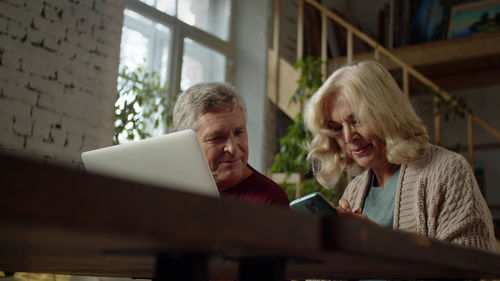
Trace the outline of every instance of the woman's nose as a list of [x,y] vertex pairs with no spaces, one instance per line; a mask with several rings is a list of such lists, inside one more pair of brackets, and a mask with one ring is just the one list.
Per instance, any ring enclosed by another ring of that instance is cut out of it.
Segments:
[[345,125],[343,129],[344,139],[346,143],[347,143],[351,142],[355,134],[355,132],[352,127],[351,125]]

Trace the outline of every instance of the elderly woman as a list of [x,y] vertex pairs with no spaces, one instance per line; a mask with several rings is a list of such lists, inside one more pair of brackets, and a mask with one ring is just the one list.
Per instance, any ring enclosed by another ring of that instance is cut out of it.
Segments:
[[333,186],[344,170],[362,167],[366,170],[351,181],[339,203],[338,211],[340,215],[353,217],[386,227],[390,227],[485,250],[494,250],[495,241],[491,214],[479,189],[470,166],[461,155],[428,143],[428,134],[420,119],[416,114],[409,100],[401,91],[390,73],[378,63],[371,60],[346,65],[333,73],[310,99],[304,110],[304,119],[306,127],[314,137],[307,145],[309,162],[318,181],[326,187]]

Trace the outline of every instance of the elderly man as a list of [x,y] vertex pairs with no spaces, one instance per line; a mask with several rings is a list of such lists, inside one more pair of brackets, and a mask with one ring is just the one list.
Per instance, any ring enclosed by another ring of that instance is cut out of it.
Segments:
[[193,129],[196,133],[222,198],[233,198],[262,205],[277,205],[288,206],[289,202],[285,193],[278,185],[248,165],[248,137],[246,129],[246,108],[243,100],[230,85],[222,83],[201,83],[191,87],[179,96],[173,112],[173,122],[176,130]]

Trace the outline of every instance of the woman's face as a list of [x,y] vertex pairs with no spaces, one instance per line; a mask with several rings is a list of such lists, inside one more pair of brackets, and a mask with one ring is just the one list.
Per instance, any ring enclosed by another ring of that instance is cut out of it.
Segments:
[[325,104],[325,109],[327,116],[327,127],[335,133],[334,139],[346,152],[351,157],[361,166],[365,168],[371,168],[375,170],[386,166],[388,163],[386,156],[386,148],[385,141],[380,138],[376,135],[366,126],[359,123],[353,113],[350,105],[344,94],[338,93],[327,97]]

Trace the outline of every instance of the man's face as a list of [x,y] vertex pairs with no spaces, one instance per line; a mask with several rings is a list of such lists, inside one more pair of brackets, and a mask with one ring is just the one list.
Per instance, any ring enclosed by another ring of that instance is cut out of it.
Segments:
[[220,112],[208,112],[201,115],[197,118],[196,127],[196,133],[219,190],[223,190],[234,186],[246,178],[246,168],[248,157],[248,137],[246,129],[246,122],[245,117],[242,111],[239,107],[230,107]]

